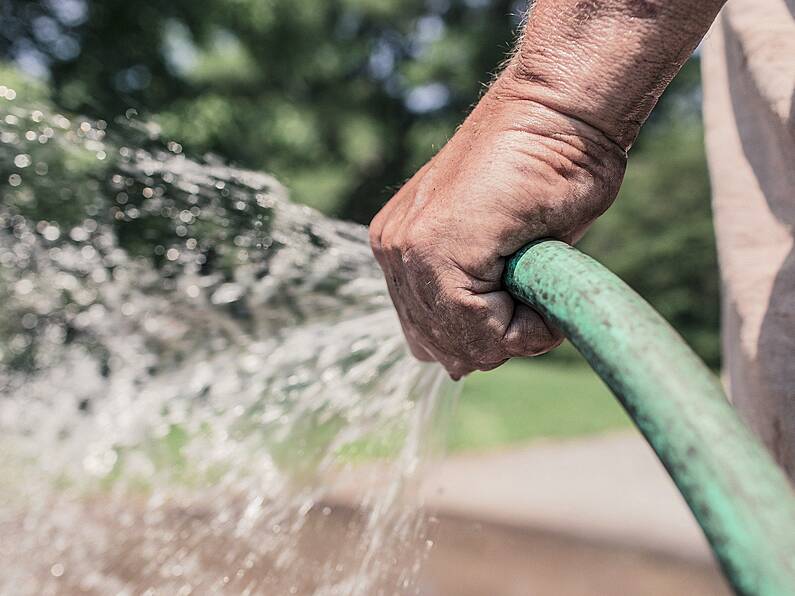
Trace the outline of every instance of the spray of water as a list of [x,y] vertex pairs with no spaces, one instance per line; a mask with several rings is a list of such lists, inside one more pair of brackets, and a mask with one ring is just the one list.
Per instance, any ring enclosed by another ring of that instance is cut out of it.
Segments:
[[[416,576],[426,538],[412,490],[420,462],[431,448],[431,430],[452,387],[437,367],[417,363],[407,355],[380,273],[371,258],[364,228],[327,218],[287,200],[285,190],[271,176],[232,168],[209,156],[197,161],[186,157],[178,143],[161,141],[154,127],[130,121],[111,124],[64,116],[45,107],[25,107],[3,87],[0,99],[0,584],[1,594],[249,594],[384,595],[417,593]],[[362,476],[354,498],[334,498],[339,469],[379,456],[377,480]]]

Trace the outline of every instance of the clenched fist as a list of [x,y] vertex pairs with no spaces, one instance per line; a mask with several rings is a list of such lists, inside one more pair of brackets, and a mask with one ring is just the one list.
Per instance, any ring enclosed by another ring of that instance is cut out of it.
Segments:
[[626,150],[594,127],[525,96],[510,67],[498,79],[449,142],[383,208],[372,221],[370,235],[373,251],[385,274],[391,296],[413,354],[419,359],[439,361],[456,380],[474,370],[490,370],[512,357],[537,355],[551,350],[563,341],[560,332],[527,306],[515,302],[500,285],[505,259],[530,241],[550,236],[571,243],[615,200],[626,165]]

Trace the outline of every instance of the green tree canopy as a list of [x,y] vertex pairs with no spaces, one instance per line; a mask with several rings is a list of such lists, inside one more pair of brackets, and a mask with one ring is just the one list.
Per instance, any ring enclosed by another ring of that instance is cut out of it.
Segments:
[[[173,0],[11,0],[1,6],[0,56],[48,82],[52,99],[60,108],[109,121],[132,110],[161,126],[165,137],[178,140],[189,154],[215,153],[241,166],[272,172],[291,189],[293,198],[333,214],[366,223],[395,189],[444,144],[509,52],[528,4],[521,0]],[[717,272],[709,209],[709,189],[701,137],[698,60],[690,62],[668,90],[632,152],[626,182],[616,205],[593,227],[582,246],[613,269],[650,300],[712,364],[717,364]]]

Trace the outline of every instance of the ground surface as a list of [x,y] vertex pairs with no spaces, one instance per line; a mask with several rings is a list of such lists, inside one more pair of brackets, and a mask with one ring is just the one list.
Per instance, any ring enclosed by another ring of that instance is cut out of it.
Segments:
[[[716,570],[705,562],[533,528],[520,528],[444,515],[435,516],[430,533],[435,543],[419,574],[417,596],[609,596],[623,594],[634,596],[728,596],[728,591]],[[262,560],[247,569],[244,554],[253,545],[236,537],[232,527],[200,542],[186,540],[184,548],[192,550],[195,567],[177,571],[167,565],[159,571],[143,546],[145,537],[141,524],[126,524],[95,505],[84,512],[86,524],[116,528],[124,538],[91,560],[91,567],[104,576],[101,582],[66,565],[58,569],[56,578],[52,564],[30,552],[27,561],[5,559],[8,564],[23,565],[42,581],[29,591],[30,577],[20,573],[14,591],[0,592],[10,596],[50,594],[61,596],[124,594],[174,595],[203,594],[286,596],[313,596],[327,561],[355,569],[362,563],[344,545],[351,532],[361,532],[361,520],[344,507],[334,507],[330,515],[312,512],[299,544],[300,567],[279,568],[277,560]],[[372,587],[367,596],[404,596],[398,589],[400,574],[417,560],[412,554],[378,561],[387,567],[380,585]],[[185,510],[175,507],[164,516],[159,530],[178,536],[205,527],[208,521],[200,510]],[[10,524],[3,528],[7,537],[23,529]]]
[[[429,596],[563,596],[728,594],[702,533],[672,482],[647,444],[634,430],[593,437],[564,440],[545,440],[522,446],[477,454],[469,453],[449,456],[428,468],[422,490],[428,510],[439,514],[436,542],[424,574]],[[350,502],[361,485],[362,469],[353,469],[348,480],[340,483],[338,502]]]
[[660,554],[607,542],[590,541],[582,537],[541,530],[537,528],[521,528],[442,517],[434,549],[424,569],[421,596],[680,596],[687,595],[710,596],[726,596],[730,594],[716,569],[702,561],[689,560],[685,557]]

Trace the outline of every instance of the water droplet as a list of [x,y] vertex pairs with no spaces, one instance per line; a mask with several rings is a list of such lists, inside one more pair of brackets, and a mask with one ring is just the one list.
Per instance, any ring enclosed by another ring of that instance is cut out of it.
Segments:
[[17,295],[22,296],[28,295],[32,291],[34,286],[32,281],[28,279],[22,279],[15,283],[14,289]]
[[89,235],[88,231],[84,227],[76,226],[70,230],[69,236],[73,241],[78,242],[82,242],[88,239]]
[[57,240],[60,236],[60,231],[58,227],[54,225],[50,224],[45,226],[42,232],[41,232],[45,239],[52,242]]
[[211,295],[211,302],[216,305],[227,304],[238,301],[242,296],[244,292],[243,288],[239,285],[234,283],[224,283]]
[[38,318],[35,314],[31,313],[26,313],[21,320],[23,328],[30,330],[35,328],[38,322]]
[[28,167],[31,163],[31,158],[29,154],[17,154],[14,159],[14,165],[19,168],[24,168]]
[[[136,543],[128,562],[152,573],[135,578],[141,594],[153,594],[201,583],[201,551],[232,537],[256,541],[256,554],[237,551],[214,558],[212,589],[222,590],[224,573],[236,593],[255,593],[261,576],[240,582],[238,573],[277,553],[286,570],[301,562],[296,544],[321,523],[336,533],[332,507],[313,501],[327,494],[320,483],[338,463],[337,448],[372,432],[376,421],[412,421],[426,401],[407,395],[417,369],[404,355],[399,328],[361,230],[283,201],[272,178],[214,163],[206,165],[182,156],[181,145],[148,138],[145,147],[118,147],[116,133],[103,137],[107,126],[47,113],[35,127],[20,112],[19,128],[0,122],[0,135],[10,163],[17,154],[29,156],[31,173],[0,204],[0,271],[11,328],[0,340],[0,375],[7,375],[10,361],[36,366],[31,385],[17,399],[0,400],[3,420],[8,408],[20,407],[10,431],[31,454],[31,480],[22,486],[37,509],[24,540],[40,547],[29,564],[60,561],[49,570],[98,593],[115,591],[103,570],[105,535]],[[426,553],[417,534],[374,496],[366,503],[378,509],[378,522],[356,537],[355,552],[368,555],[373,543],[383,552],[410,538],[417,553]],[[360,565],[324,564],[324,586],[351,586]],[[61,152],[69,150],[95,163],[79,173],[64,168]],[[293,574],[279,588],[301,594],[304,578]],[[260,503],[248,520],[237,506],[254,495]],[[201,519],[180,523],[182,497]],[[415,460],[406,457],[394,482],[404,482]],[[90,510],[95,494],[111,508],[97,516]],[[120,164],[115,174],[95,161],[103,154]],[[277,246],[265,256],[253,247]],[[59,499],[56,486],[63,486],[69,498]],[[98,553],[83,562],[79,554]],[[136,133],[151,131],[134,123]],[[58,139],[42,147],[36,141]]]

